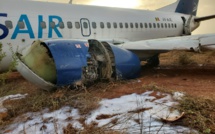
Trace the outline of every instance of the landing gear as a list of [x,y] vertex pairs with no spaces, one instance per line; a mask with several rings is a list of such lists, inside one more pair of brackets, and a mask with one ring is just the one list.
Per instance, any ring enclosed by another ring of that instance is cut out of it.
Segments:
[[159,58],[159,54],[157,54],[155,55],[149,59],[147,61],[147,65],[151,67],[158,67],[160,63]]

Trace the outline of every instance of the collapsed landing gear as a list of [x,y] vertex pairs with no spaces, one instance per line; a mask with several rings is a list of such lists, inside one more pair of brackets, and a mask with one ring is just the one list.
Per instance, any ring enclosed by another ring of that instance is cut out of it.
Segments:
[[157,54],[155,55],[149,59],[147,61],[147,66],[154,67],[158,67],[160,63],[159,58],[159,54]]

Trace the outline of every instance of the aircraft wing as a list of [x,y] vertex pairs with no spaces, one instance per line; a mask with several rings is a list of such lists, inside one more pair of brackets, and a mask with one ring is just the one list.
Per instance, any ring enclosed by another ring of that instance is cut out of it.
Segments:
[[142,60],[146,60],[151,57],[157,54],[167,52],[173,50],[190,50],[199,51],[202,47],[210,49],[215,49],[215,34],[205,34],[203,35],[193,35],[189,36],[173,37],[157,39],[146,40],[133,42],[128,42],[120,45],[120,47],[131,51],[137,54],[140,59]]

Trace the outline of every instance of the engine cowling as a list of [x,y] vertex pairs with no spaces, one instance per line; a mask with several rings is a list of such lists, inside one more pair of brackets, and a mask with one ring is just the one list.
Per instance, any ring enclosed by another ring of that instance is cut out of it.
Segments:
[[17,69],[26,79],[42,88],[46,90],[50,90],[57,87],[72,85],[74,86],[83,85],[99,80],[106,79],[104,80],[119,79],[127,79],[134,78],[138,77],[139,72],[141,67],[139,59],[135,54],[129,51],[110,44],[106,42],[100,42],[96,40],[81,41],[79,40],[54,40],[42,42],[37,40],[30,46],[26,48],[21,52],[17,53],[18,61]]

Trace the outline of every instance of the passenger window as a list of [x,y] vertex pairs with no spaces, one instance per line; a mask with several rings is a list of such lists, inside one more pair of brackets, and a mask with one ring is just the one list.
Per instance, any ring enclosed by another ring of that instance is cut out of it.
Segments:
[[149,28],[152,28],[152,24],[150,22],[149,24]]
[[158,23],[157,22],[157,27],[160,28],[160,24]]
[[13,27],[12,21],[5,21],[5,24],[8,29],[12,29]]
[[113,24],[115,29],[116,27],[117,29],[117,23],[115,22]]
[[80,29],[80,23],[79,22],[75,22],[75,27],[78,29]]
[[88,27],[88,26],[87,22],[83,22],[83,26],[86,30]]
[[146,29],[147,27],[148,29],[148,24],[146,23],[144,23]]
[[46,28],[46,24],[43,20],[41,23],[40,21],[40,27],[44,29]]
[[72,29],[72,22],[67,22],[67,27],[70,29]]
[[153,27],[156,28],[156,24],[154,23],[153,22]]
[[143,23],[140,23],[140,28],[143,28]]
[[175,24],[175,28],[177,28],[177,24]]
[[107,28],[111,29],[109,28],[111,28],[111,23],[109,22],[107,22]]
[[168,27],[170,28],[170,23],[168,23]]
[[138,23],[135,23],[135,27],[138,28]]
[[92,22],[92,26],[95,30],[97,27],[96,22]]
[[50,27],[54,29],[55,27],[55,22],[51,21],[53,22],[50,22]]
[[128,28],[128,23],[125,23],[125,28]]
[[161,24],[161,28],[165,27],[164,26],[162,22]]
[[59,22],[59,26],[62,30],[64,27],[64,23],[63,22]]
[[165,22],[165,28],[167,28],[167,24]]
[[100,26],[103,30],[104,26],[104,23],[102,22],[100,22]]
[[172,22],[172,28],[174,28],[174,24]]
[[121,23],[119,23],[121,29],[122,27],[123,29],[123,24]]
[[25,26],[24,22],[20,21],[19,20],[18,25],[20,29],[24,29],[25,27]]
[[134,27],[132,22],[131,24],[130,22],[130,27],[133,28]]

